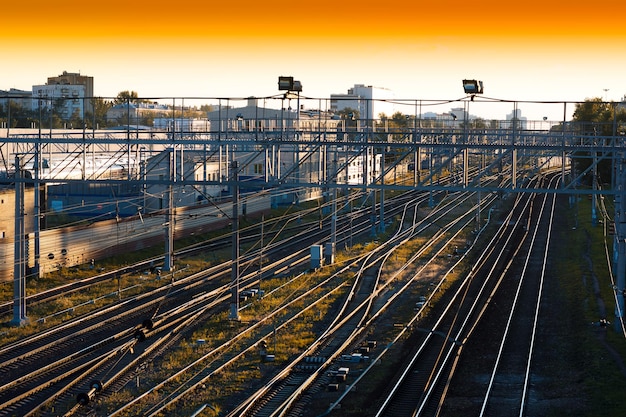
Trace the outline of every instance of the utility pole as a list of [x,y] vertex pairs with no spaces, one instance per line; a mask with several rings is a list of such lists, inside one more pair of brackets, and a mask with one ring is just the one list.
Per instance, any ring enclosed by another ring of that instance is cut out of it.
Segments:
[[239,308],[239,237],[238,204],[239,197],[238,180],[238,168],[237,161],[233,159],[231,163],[232,175],[232,192],[233,196],[232,215],[232,258],[231,281],[231,291],[232,295],[231,300],[231,306],[229,319],[234,320],[239,320],[239,316],[238,312]]
[[258,274],[259,278],[258,283],[258,289],[260,292],[261,288],[262,274],[263,258],[264,226],[264,214],[262,214],[261,227],[260,242],[259,265]]
[[175,225],[174,224],[174,217],[173,213],[174,209],[173,186],[173,181],[175,181],[175,174],[174,170],[175,164],[175,159],[174,148],[172,148],[170,152],[170,165],[169,180],[167,188],[167,192],[168,198],[166,219],[165,226],[165,250],[163,270],[166,271],[171,271],[173,268],[173,237]]
[[[616,297],[617,301],[615,309],[615,315],[618,319],[624,317],[624,300],[626,289],[626,159],[623,152],[616,162],[616,171],[618,189],[621,191],[615,195],[615,243],[614,248],[616,263]],[[620,320],[616,320],[616,325]]]
[[14,268],[14,289],[13,318],[11,324],[17,326],[21,326],[27,323],[26,308],[26,270],[27,262],[24,217],[24,183],[22,180],[21,163],[19,155],[16,155],[15,160],[15,221],[14,244],[14,257],[15,261]]
[[334,264],[335,260],[336,252],[337,230],[337,193],[336,178],[334,186],[332,190],[332,204],[331,227],[331,237],[330,244],[328,250],[329,253],[326,258],[327,258],[329,264]]
[[41,126],[42,122],[41,111],[41,100],[39,100],[39,119],[38,123],[39,127],[38,132],[38,136],[35,143],[34,157],[33,176],[34,181],[33,185],[34,199],[34,228],[33,232],[34,242],[34,262],[33,271],[32,271],[37,278],[41,278],[40,257],[40,239],[41,217],[40,187],[41,151]]
[[[385,214],[384,206],[385,202],[384,203],[385,197],[385,158],[386,150],[384,146],[382,147],[380,167],[381,177],[380,205],[380,216],[379,229],[380,233],[385,233],[385,222],[384,218]],[[372,160],[375,166],[377,157],[375,152]]]

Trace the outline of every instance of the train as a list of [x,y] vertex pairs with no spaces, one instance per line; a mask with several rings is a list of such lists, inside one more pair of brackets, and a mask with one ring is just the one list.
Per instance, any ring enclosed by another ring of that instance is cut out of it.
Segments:
[[[81,265],[109,257],[139,250],[164,243],[166,235],[167,212],[163,211],[144,216],[139,213],[132,217],[107,220],[74,226],[43,230],[39,234],[40,255],[39,260],[39,271],[40,275],[66,267]],[[182,207],[175,209],[173,234],[175,239],[186,237],[195,234],[200,234],[226,226],[231,222],[229,216],[232,211],[232,201],[227,200],[216,204],[205,203],[193,206]],[[260,193],[239,199],[239,212],[252,216],[271,210],[271,193]],[[0,280],[9,281],[13,279],[15,259],[13,239],[0,239]],[[34,233],[27,233],[28,270],[35,268]]]

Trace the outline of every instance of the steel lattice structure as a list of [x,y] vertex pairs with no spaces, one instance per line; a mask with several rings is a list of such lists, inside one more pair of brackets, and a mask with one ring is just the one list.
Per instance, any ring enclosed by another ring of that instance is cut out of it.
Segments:
[[[14,187],[16,195],[15,236],[24,236],[23,184],[42,190],[53,184],[101,184],[132,187],[144,196],[141,214],[149,209],[146,199],[147,190],[157,188],[167,203],[158,209],[174,209],[177,194],[193,189],[198,201],[207,197],[208,189],[255,190],[278,193],[294,202],[329,195],[337,190],[357,189],[380,192],[380,218],[384,217],[384,192],[388,190],[438,190],[510,193],[529,191],[521,186],[529,175],[548,168],[561,170],[561,181],[558,190],[531,190],[572,195],[612,196],[616,202],[615,225],[615,250],[617,285],[618,315],[622,317],[626,271],[626,195],[625,138],[618,123],[600,128],[567,121],[530,123],[517,117],[503,121],[476,119],[469,114],[469,107],[479,104],[471,96],[437,105],[462,105],[461,117],[449,117],[445,111],[431,117],[422,112],[431,103],[420,100],[398,101],[401,109],[392,117],[382,115],[378,118],[361,117],[359,112],[333,112],[329,100],[309,99],[291,93],[280,96],[254,100],[254,106],[233,107],[234,99],[219,99],[215,110],[198,126],[185,116],[185,103],[193,103],[194,99],[172,99],[172,114],[158,127],[134,124],[129,112],[126,124],[115,130],[88,129],[86,121],[81,129],[46,129],[44,113],[32,129],[0,128],[0,172],[4,172],[6,187]],[[15,239],[16,322],[25,319],[24,296],[24,267],[28,262],[20,239]],[[610,184],[597,186],[597,167],[603,163],[612,165],[614,174]],[[33,214],[38,220],[47,209],[39,200],[40,192],[35,192]],[[279,101],[278,109],[257,106],[258,101]],[[375,103],[359,102],[360,112],[369,114]],[[580,179],[593,175],[590,187],[579,187]],[[35,252],[38,246],[39,222],[34,223]],[[504,179],[495,186],[485,180],[494,176]],[[580,160],[585,160],[584,169],[576,171]],[[291,100],[298,100],[295,110],[291,108]]]

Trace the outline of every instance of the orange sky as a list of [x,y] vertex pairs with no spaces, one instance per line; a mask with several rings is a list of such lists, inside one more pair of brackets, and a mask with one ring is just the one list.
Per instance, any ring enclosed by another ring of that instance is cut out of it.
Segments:
[[[105,2],[17,0],[4,3],[0,37],[5,65],[0,65],[0,90],[12,88],[28,89],[63,71],[78,72],[95,77],[95,95],[113,97],[120,91],[133,90],[146,97],[259,97],[275,94],[277,75],[295,75],[310,97],[328,97],[333,93],[343,93],[356,83],[389,88],[400,98],[457,99],[461,78],[483,78],[489,96],[505,99],[526,100],[582,100],[603,95],[610,99],[620,99],[626,92],[626,29],[622,21],[626,14],[626,0],[585,1],[571,0],[474,1],[460,0],[318,0],[308,1],[263,0],[212,1],[202,0],[156,1],[110,0]],[[543,109],[535,116],[546,115]]]
[[425,2],[417,0],[316,0],[308,2],[277,0],[239,0],[235,2],[196,0],[165,1],[125,0],[111,0],[103,2],[28,0],[10,2],[3,6],[5,15],[16,18],[4,19],[0,29],[0,39],[5,39],[3,50],[20,54],[25,50],[46,55],[58,49],[93,51],[97,49],[111,53],[123,54],[128,51],[154,53],[173,46],[180,51],[208,47],[214,51],[246,48],[250,55],[280,53],[286,48],[308,49],[307,54],[341,54],[348,50],[354,53],[368,53],[374,48],[431,48],[443,45],[447,48],[465,50],[471,47],[485,54],[500,54],[508,48],[543,54],[575,52],[582,48],[621,49],[626,41],[626,30],[621,19],[626,15],[626,0],[606,0],[596,3],[590,1],[538,0],[511,1],[479,0],[471,2],[463,0],[432,0]]
[[504,2],[492,0],[473,1],[449,0],[436,0],[425,2],[410,0],[315,1],[301,2],[278,0],[247,0],[210,2],[199,0],[165,1],[142,1],[112,0],[94,3],[73,1],[55,2],[38,0],[8,2],[3,6],[5,18],[0,29],[0,36],[14,38],[76,38],[77,32],[83,38],[149,37],[203,39],[218,37],[235,38],[275,38],[288,39],[317,38],[372,38],[403,39],[427,36],[463,36],[474,35],[491,37],[531,39],[548,36],[569,36],[574,41],[586,38],[626,37],[622,19],[626,14],[626,1],[606,0],[596,3],[588,1],[532,0]]

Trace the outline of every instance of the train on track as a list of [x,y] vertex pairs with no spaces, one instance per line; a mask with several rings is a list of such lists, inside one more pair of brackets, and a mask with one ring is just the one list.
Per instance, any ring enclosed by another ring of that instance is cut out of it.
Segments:
[[[132,217],[108,220],[82,225],[40,231],[40,253],[39,266],[41,274],[65,267],[87,264],[108,257],[139,250],[163,243],[165,239],[167,216],[167,212],[163,211],[146,216],[138,215]],[[206,204],[177,208],[174,215],[175,223],[173,233],[175,239],[206,232],[231,224],[232,201],[225,201],[217,204]],[[269,211],[271,207],[271,193],[263,193],[253,197],[240,199],[238,212],[252,216]],[[13,279],[14,267],[14,242],[9,238],[6,243],[0,240],[0,281],[7,281]],[[34,234],[30,233],[26,236],[29,256],[29,269],[35,266]]]

